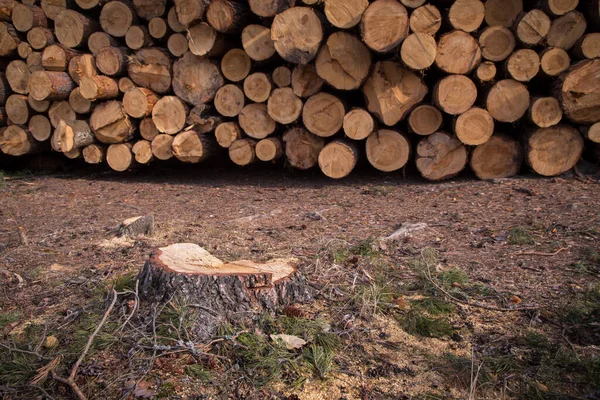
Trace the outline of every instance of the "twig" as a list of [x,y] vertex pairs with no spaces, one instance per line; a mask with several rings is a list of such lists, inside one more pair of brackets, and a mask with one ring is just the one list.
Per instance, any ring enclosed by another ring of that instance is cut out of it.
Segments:
[[83,351],[78,359],[71,369],[71,373],[67,379],[63,378],[56,374],[55,370],[52,371],[52,378],[70,387],[75,393],[80,400],[87,400],[87,398],[75,382],[75,378],[80,365],[87,354],[95,338],[105,323],[116,303],[118,295],[116,291],[113,288],[113,299],[110,305],[105,312],[100,322],[93,333],[90,336]]
[[560,248],[560,249],[552,253],[538,252],[534,251],[520,252],[514,254],[518,256],[527,255],[541,256],[550,257],[555,256],[562,252],[563,251],[568,250],[568,248]]
[[[118,331],[122,332],[125,327],[129,322],[135,313],[137,309],[139,301],[139,289],[138,291],[139,283],[139,279],[136,280],[135,291],[133,293],[135,297],[133,309],[126,319],[124,323],[123,323]],[[130,292],[132,291],[127,291],[122,294],[132,293]]]
[[36,352],[24,350],[15,347],[11,347],[6,345],[2,343],[0,343],[0,347],[2,347],[11,352],[16,352],[24,354],[32,355],[37,357],[41,360],[42,359],[51,360],[51,358],[43,356]]

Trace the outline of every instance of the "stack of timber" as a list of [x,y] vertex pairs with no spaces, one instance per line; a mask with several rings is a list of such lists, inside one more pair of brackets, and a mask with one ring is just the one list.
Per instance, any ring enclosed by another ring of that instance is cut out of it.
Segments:
[[425,179],[437,181],[454,177],[469,166],[480,179],[504,178],[522,172],[522,163],[544,177],[562,174],[575,166],[586,147],[600,146],[600,4],[598,0],[318,0],[0,0],[0,152],[16,156],[51,150],[91,164],[107,163],[115,171],[126,171],[140,165],[166,162],[200,163],[211,156],[227,157],[239,167],[264,162],[301,169],[320,168],[326,176],[337,179],[349,176],[362,156],[372,167],[387,173],[400,170],[412,162]]

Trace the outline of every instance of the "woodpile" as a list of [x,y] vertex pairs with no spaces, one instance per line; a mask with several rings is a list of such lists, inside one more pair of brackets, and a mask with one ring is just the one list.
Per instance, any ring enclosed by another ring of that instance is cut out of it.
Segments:
[[585,149],[600,143],[600,12],[597,1],[585,0],[371,0],[166,0],[130,1],[78,0],[70,1],[0,0],[0,151],[15,157],[49,150],[121,171],[162,162],[200,163],[212,157],[228,157],[234,165],[245,166],[256,163],[286,164],[301,170],[319,167],[326,176],[336,179],[350,175],[362,158],[375,169],[388,173],[413,165],[429,181],[448,179],[461,173],[468,165],[480,179],[502,178],[517,174],[527,166],[540,175],[554,176],[574,168]]

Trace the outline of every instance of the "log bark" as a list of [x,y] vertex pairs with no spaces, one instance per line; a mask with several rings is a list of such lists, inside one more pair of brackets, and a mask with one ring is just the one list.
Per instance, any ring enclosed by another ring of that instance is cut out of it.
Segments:
[[372,73],[363,86],[362,90],[365,96],[368,110],[387,126],[393,126],[406,117],[410,110],[424,99],[429,90],[420,77],[405,69],[400,64],[390,61],[383,61],[375,64]]
[[528,163],[535,172],[544,176],[554,176],[559,175],[573,168],[579,160],[583,152],[584,140],[578,131],[574,128],[568,125],[558,125],[550,128],[538,128],[527,135],[525,147],[526,159]]
[[272,80],[278,88],[282,88],[287,87],[291,85],[291,70],[287,67],[283,66],[279,66],[273,70],[272,76]]
[[466,147],[458,140],[446,133],[442,132],[437,132],[432,135],[428,136],[420,141],[417,147],[416,156],[416,164],[417,168],[423,177],[432,181],[438,181],[448,179],[457,175],[465,168],[468,160],[468,153]]
[[523,10],[523,0],[487,0],[485,4],[485,21],[489,26],[498,25],[502,25],[507,28],[511,27],[520,14]]
[[96,143],[86,146],[82,151],[82,155],[85,162],[89,164],[100,164],[105,161],[106,150],[105,146]]
[[106,154],[106,161],[110,168],[118,172],[123,172],[135,166],[135,161],[134,156],[132,152],[132,145],[129,143],[122,143],[118,144],[113,144],[108,147]]
[[[166,51],[158,48],[142,48],[129,58],[128,63],[128,75],[136,85],[147,88],[157,93],[162,94],[169,92],[171,88],[171,61]],[[184,73],[193,71],[193,67],[185,68],[184,67],[178,68],[177,63],[173,68],[173,73],[176,74],[182,69],[184,69]],[[185,55],[179,62],[186,59]],[[177,92],[174,86],[175,93],[181,97]],[[189,100],[184,98],[185,102]]]
[[347,137],[354,140],[365,140],[375,129],[375,122],[371,114],[363,108],[354,108],[344,116],[343,125],[344,132]]
[[68,74],[64,72],[36,71],[31,74],[29,85],[29,90],[31,95],[34,99],[39,101],[46,100],[60,100],[68,98],[71,91],[75,88],[75,84]]
[[108,76],[121,76],[126,70],[129,51],[125,48],[119,47],[105,47],[99,51],[96,56],[96,65],[99,71]]
[[410,143],[404,135],[397,131],[385,129],[381,129],[372,133],[368,138],[366,142],[366,153],[369,163],[378,170],[385,172],[392,172],[400,169],[405,166],[409,159],[411,151]]
[[125,42],[128,48],[135,50],[137,50],[143,47],[147,47],[152,46],[153,42],[147,27],[137,25],[133,25],[129,27],[125,36]]
[[252,12],[258,16],[267,18],[275,16],[293,5],[296,2],[293,0],[248,0],[249,6]]
[[296,95],[302,98],[307,98],[319,92],[324,84],[323,78],[319,77],[314,66],[310,64],[308,65],[299,65],[294,68],[291,78],[291,85],[293,90]]
[[160,134],[153,121],[151,117],[146,117],[140,122],[139,129],[141,137],[146,140],[151,141]]
[[49,119],[43,115],[39,114],[31,117],[29,121],[28,128],[29,131],[35,140],[42,142],[48,140],[52,134],[52,127]]
[[548,48],[540,53],[540,67],[542,71],[546,76],[550,77],[554,77],[558,76],[568,69],[571,64],[571,60],[568,53],[564,50],[560,48],[554,47],[556,48]]
[[324,12],[327,19],[333,26],[342,29],[349,29],[359,24],[365,11],[369,5],[369,0],[324,0]]
[[429,68],[435,61],[437,54],[437,44],[433,36],[425,33],[414,33],[407,37],[402,44],[400,53],[403,63],[412,70],[424,70]]
[[580,62],[571,68],[560,80],[558,97],[564,111],[566,117],[575,123],[582,124],[593,124],[600,121],[600,59],[593,59]]
[[255,139],[263,139],[275,132],[277,126],[276,122],[269,116],[267,105],[262,103],[253,103],[245,106],[239,115],[238,122],[240,126],[248,137]]
[[20,40],[12,25],[4,22],[0,22],[0,57],[6,57],[11,55],[16,52]]
[[1,128],[0,129],[0,134],[1,136],[2,129],[6,129],[4,127],[6,126],[8,122],[8,118],[4,107],[0,107],[0,127],[3,127]]
[[171,54],[176,57],[180,57],[184,55],[189,49],[188,43],[188,39],[182,34],[177,33],[169,36],[168,42],[167,43],[167,47]]
[[540,59],[538,54],[534,50],[528,49],[519,49],[510,55],[506,63],[506,70],[509,77],[520,82],[528,82],[537,76],[540,70]]
[[477,98],[477,88],[471,79],[463,75],[451,75],[444,78],[438,82],[434,89],[433,98],[435,105],[441,110],[450,115],[456,115],[464,113],[473,106]]
[[322,92],[310,97],[306,102],[302,114],[302,119],[305,127],[312,133],[320,137],[330,137],[336,134],[342,128],[344,118],[346,113],[345,106],[339,98],[327,93]]
[[425,104],[416,107],[411,113],[408,119],[408,124],[411,131],[422,136],[428,136],[438,131],[441,127],[443,123],[443,116],[439,109],[430,105]]
[[522,43],[527,46],[534,46],[540,44],[546,37],[550,29],[551,23],[551,19],[542,10],[534,9],[521,15],[515,24],[515,28],[516,38]]
[[175,7],[178,22],[185,27],[189,27],[195,22],[201,20],[204,15],[205,11],[205,4],[203,1],[191,0],[174,0]]
[[170,159],[173,157],[172,148],[172,144],[174,136],[166,134],[159,134],[153,139],[151,143],[152,153],[157,159],[165,161]]
[[244,93],[251,101],[258,103],[266,102],[270,96],[273,86],[271,80],[267,74],[259,72],[257,72],[248,76],[244,81],[243,87]]
[[318,158],[318,164],[322,172],[328,177],[334,179],[340,179],[348,176],[356,166],[359,155],[358,149],[355,143],[338,139],[327,144],[321,151]]
[[109,101],[97,105],[93,110],[89,122],[96,138],[101,142],[107,144],[115,144],[124,142],[128,140],[132,137],[134,130],[133,126],[127,115],[124,111],[120,102],[116,101]]
[[298,120],[303,111],[303,101],[297,96],[296,96],[291,88],[287,87],[288,88],[278,88],[274,90],[269,98],[267,105],[268,113],[271,118],[277,122],[283,124],[290,124]]
[[214,104],[217,111],[222,115],[226,117],[234,117],[238,116],[244,107],[245,103],[244,92],[237,85],[229,84],[220,88],[215,95]]
[[276,52],[273,40],[271,38],[271,32],[269,28],[261,25],[252,24],[245,27],[242,32],[242,45],[245,52],[252,60],[259,61],[264,61],[270,59]]
[[71,107],[77,114],[88,114],[91,110],[92,106],[92,102],[88,99],[84,98],[81,94],[79,86],[73,90],[70,94],[68,100]]
[[240,32],[247,22],[250,12],[248,5],[243,2],[228,0],[212,0],[208,6],[206,13],[206,21],[217,31],[223,33],[236,33]]
[[29,83],[31,76],[30,70],[25,62],[21,60],[14,60],[7,65],[5,72],[5,77],[12,91],[19,94],[25,94],[25,95],[29,93]]
[[52,126],[56,128],[62,119],[63,120],[69,122],[76,120],[76,114],[67,101],[55,101],[50,107],[48,113],[49,118]]
[[0,150],[5,154],[13,156],[20,156],[34,153],[43,149],[40,143],[36,141],[28,130],[18,125],[10,125],[0,133]]
[[295,127],[285,132],[283,136],[283,140],[285,144],[285,151],[287,160],[292,167],[303,170],[309,169],[315,166],[318,161],[318,156],[325,144],[324,139],[312,134],[303,128],[301,127]]
[[449,74],[467,74],[474,70],[481,62],[482,52],[478,43],[471,35],[462,31],[456,30],[442,36],[438,42],[437,53],[435,63],[438,68]]
[[229,157],[236,165],[241,166],[246,166],[251,164],[255,162],[256,158],[256,154],[255,149],[257,141],[249,138],[239,139],[233,142],[228,149]]
[[206,134],[200,133],[192,129],[180,133],[175,136],[172,145],[173,155],[180,161],[186,163],[198,163],[206,159],[211,153],[213,143]]
[[483,31],[479,37],[479,44],[482,49],[482,56],[487,60],[497,62],[505,60],[513,51],[516,45],[516,41],[514,35],[510,30],[503,26],[490,26]]
[[133,145],[132,150],[136,162],[140,164],[148,164],[153,161],[154,157],[151,146],[151,142],[147,140],[139,140]]
[[315,61],[316,72],[321,78],[335,88],[341,90],[354,90],[360,87],[369,73],[371,65],[371,54],[367,47],[356,37],[344,32],[336,32],[330,36],[322,47]]
[[495,120],[502,122],[515,122],[525,115],[530,105],[530,96],[527,86],[521,83],[511,79],[506,79],[498,82],[491,88],[487,96],[486,103],[486,108]]
[[583,35],[586,31],[587,27],[587,23],[583,14],[577,11],[572,11],[553,21],[547,36],[546,39],[548,46],[553,47],[558,47],[568,51],[572,48],[575,44]]
[[159,132],[169,134],[174,134],[180,132],[185,126],[187,115],[189,111],[189,107],[181,101],[178,97],[172,96],[164,96],[156,102],[152,110],[152,119]]
[[13,94],[8,97],[5,106],[5,111],[6,115],[12,124],[21,125],[26,125],[34,111],[31,109],[27,100],[27,96],[19,94]]
[[48,71],[53,71],[60,72],[67,71],[71,59],[81,54],[80,53],[62,45],[57,44],[53,44],[48,46],[43,50],[41,64]]
[[11,93],[10,85],[9,85],[4,73],[0,72],[0,104],[4,105],[7,98]]
[[100,29],[97,22],[73,10],[69,10],[65,9],[56,16],[54,23],[54,32],[59,42],[65,46],[71,48],[80,47],[86,43],[92,33]]
[[225,54],[221,60],[221,71],[224,77],[233,82],[239,82],[244,80],[248,75],[251,69],[251,60],[243,49],[232,49]]
[[454,132],[459,140],[466,145],[476,146],[486,143],[493,135],[495,126],[493,118],[487,110],[478,107],[474,107],[457,117],[454,123]]
[[80,94],[85,98],[91,101],[112,99],[117,98],[120,94],[117,81],[109,77],[101,75],[94,76],[85,76],[80,79]]
[[96,66],[96,61],[93,55],[89,54],[85,54],[73,57],[70,61],[68,67],[68,72],[70,76],[76,84],[79,84],[82,77],[90,77],[95,76],[98,74]]
[[528,119],[535,125],[541,128],[547,128],[556,125],[562,120],[563,112],[559,102],[555,97],[539,97],[532,99],[530,107],[528,111]]
[[104,32],[93,32],[88,39],[88,47],[91,53],[95,56],[105,47],[113,47],[118,46],[118,42],[114,38],[108,34]]
[[218,327],[227,324],[240,324],[249,322],[254,314],[274,313],[277,308],[310,300],[311,295],[303,281],[296,274],[296,268],[287,260],[275,260],[262,264],[256,264],[250,261],[238,261],[226,264],[212,256],[205,250],[194,244],[177,244],[155,250],[138,277],[140,284],[140,296],[143,300],[167,303],[173,295],[183,298],[186,303],[200,305],[195,308],[197,316],[193,334],[207,340],[214,335]]
[[221,147],[225,148],[229,148],[233,142],[242,138],[242,131],[238,124],[234,122],[225,122],[218,125],[215,130],[215,135],[217,142]]
[[203,104],[212,101],[218,89],[224,85],[224,80],[217,66],[205,58],[197,57],[191,53],[187,53],[180,59],[173,64],[173,89],[176,95],[186,102],[195,105]]
[[159,99],[159,96],[147,88],[134,88],[125,93],[123,100],[123,108],[128,115],[134,118],[144,118],[150,116],[152,113],[153,108]]
[[572,52],[576,58],[581,59],[591,59],[595,58],[600,57],[600,33],[595,32],[593,33],[589,33],[582,37],[575,45]]
[[25,4],[17,4],[12,11],[12,24],[17,31],[22,32],[26,32],[35,27],[48,27],[48,22],[43,10],[39,7]]
[[323,38],[323,28],[320,18],[312,8],[304,7],[294,7],[283,11],[275,16],[271,28],[271,37],[274,42],[275,49],[282,58],[288,62],[305,65],[312,61],[316,56]]
[[69,152],[75,149],[84,147],[94,143],[95,139],[90,127],[86,121],[78,120],[68,122],[64,120],[61,120],[56,128],[54,133],[57,137],[58,144],[63,152]]
[[385,53],[389,52],[396,48],[408,35],[409,27],[409,23],[408,12],[404,6],[395,0],[376,0],[370,4],[364,13],[361,21],[360,28],[361,36],[364,43],[371,49],[376,52]]
[[166,0],[133,0],[133,4],[137,15],[141,18],[145,20],[149,21],[156,17],[160,17],[165,14],[166,8]]
[[521,167],[523,159],[523,150],[519,143],[515,140],[508,136],[500,134],[496,134],[485,143],[476,147],[471,154],[470,167],[478,178],[484,180],[500,179],[512,177],[518,173]]
[[118,1],[111,1],[103,5],[99,19],[103,31],[112,36],[119,38],[125,37],[127,31],[134,21],[135,14],[129,4],[123,1]]
[[456,0],[449,9],[448,14],[448,19],[451,26],[455,29],[462,30],[466,32],[472,32],[477,31],[483,22],[485,15],[485,7],[482,1],[478,0]]
[[165,19],[156,17],[151,19],[148,24],[148,30],[151,37],[155,39],[160,40],[166,37],[170,29],[176,33],[180,33],[185,31],[185,27],[179,23],[176,19],[176,14],[174,6],[170,10],[168,14],[169,22],[173,18],[172,15],[175,15],[176,29],[170,27]]
[[277,160],[283,156],[283,145],[281,139],[278,137],[271,137],[264,139],[260,140],[256,145],[255,149],[256,157],[260,160],[264,162],[273,162]]

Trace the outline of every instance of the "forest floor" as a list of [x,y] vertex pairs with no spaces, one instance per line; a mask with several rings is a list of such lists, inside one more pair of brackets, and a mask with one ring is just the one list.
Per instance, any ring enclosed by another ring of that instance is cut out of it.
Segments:
[[[336,183],[314,174],[260,170],[155,170],[127,174],[75,172],[42,175],[27,172],[5,172],[0,175],[0,399],[75,398],[71,388],[53,378],[50,370],[66,378],[112,300],[112,288],[121,294],[75,374],[74,380],[88,399],[166,398],[175,399],[600,399],[600,180],[572,175],[549,179],[530,176],[492,182],[478,181],[468,177],[435,185],[410,176],[364,173]],[[197,243],[225,261],[297,257],[300,270],[316,293],[314,302],[283,309],[276,315],[259,315],[251,326],[223,326],[214,343],[197,343],[186,327],[193,327],[193,309],[180,300],[158,307],[135,300],[135,277],[154,247],[182,242]],[[125,218],[153,213],[156,223],[155,236],[115,240],[115,230]],[[308,342],[303,349],[289,350],[269,338],[271,332],[299,336]],[[395,240],[384,239],[401,227],[419,228]]]

